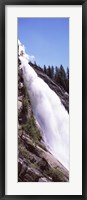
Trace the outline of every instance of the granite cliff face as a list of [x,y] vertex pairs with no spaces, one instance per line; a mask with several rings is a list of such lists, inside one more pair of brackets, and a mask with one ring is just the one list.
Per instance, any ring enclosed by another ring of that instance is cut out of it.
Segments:
[[[22,70],[19,69],[19,66],[18,69],[18,181],[23,182],[65,182],[69,181],[69,174],[66,168],[57,160],[54,157],[46,148],[45,144],[42,138],[41,132],[35,119],[32,110],[30,99],[27,93],[22,75]],[[31,64],[34,69],[38,75],[40,77],[48,84],[51,89],[55,91],[58,96],[60,97],[61,101],[69,113],[69,97],[67,93],[61,88],[52,81],[43,71],[40,67],[36,66],[33,64]],[[20,64],[20,63],[21,62],[17,63]]]

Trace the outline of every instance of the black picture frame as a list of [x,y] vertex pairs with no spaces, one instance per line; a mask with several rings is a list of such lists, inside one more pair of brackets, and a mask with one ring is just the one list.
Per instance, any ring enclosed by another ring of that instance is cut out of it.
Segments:
[[[13,199],[29,199],[27,198],[38,199],[56,199],[54,198],[61,200],[59,199],[66,200],[64,199],[75,200],[86,200],[87,198],[87,170],[86,172],[87,166],[87,158],[86,154],[87,150],[87,125],[86,121],[87,117],[87,71],[87,55],[86,57],[87,51],[87,0],[17,0],[0,0],[0,199],[8,199],[6,200]],[[43,195],[45,196],[34,196],[28,195],[30,196],[24,195],[5,195],[5,6],[8,5],[82,5],[82,195],[67,195],[50,196]]]

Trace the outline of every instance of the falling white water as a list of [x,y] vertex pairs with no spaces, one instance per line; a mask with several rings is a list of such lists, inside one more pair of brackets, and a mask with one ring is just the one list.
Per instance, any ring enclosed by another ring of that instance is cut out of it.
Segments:
[[20,56],[19,57],[21,61],[21,66],[20,66],[23,70],[23,75],[25,84],[30,97],[33,111],[35,117],[42,131],[43,138],[46,145],[49,150],[69,171],[69,117],[68,113],[65,109],[59,98],[54,91],[50,89],[48,85],[40,78],[37,75],[33,68],[28,64],[28,60],[26,57],[25,48],[23,51],[23,47],[19,41],[19,47],[20,51],[19,54]]

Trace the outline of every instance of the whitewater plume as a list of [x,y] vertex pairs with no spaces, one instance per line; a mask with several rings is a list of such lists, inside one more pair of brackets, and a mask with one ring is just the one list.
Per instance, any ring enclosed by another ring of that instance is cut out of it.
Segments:
[[61,102],[60,99],[53,90],[51,90],[47,84],[40,78],[37,75],[33,68],[28,64],[28,59],[27,61],[25,50],[24,52],[21,46],[23,46],[19,43],[18,42],[19,48],[19,58],[21,62],[20,68],[21,67],[23,71],[23,76],[24,80],[28,93],[30,97],[32,107],[34,115],[37,121],[42,132],[42,136],[46,145],[46,146],[51,153],[69,170],[69,115],[68,113]]
[[30,55],[26,54],[25,50],[25,46],[21,44],[20,40],[18,40],[18,53],[19,55],[23,55],[29,63],[29,61],[34,62],[35,61],[35,57],[32,55]]

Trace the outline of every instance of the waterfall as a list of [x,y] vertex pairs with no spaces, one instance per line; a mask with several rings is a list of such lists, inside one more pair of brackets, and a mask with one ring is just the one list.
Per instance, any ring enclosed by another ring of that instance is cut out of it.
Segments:
[[28,64],[28,60],[25,51],[23,51],[23,46],[20,44],[19,43],[20,50],[19,54],[19,58],[21,61],[20,69],[21,67],[23,71],[24,84],[25,83],[28,93],[30,97],[32,108],[34,115],[39,125],[42,132],[42,136],[46,146],[48,149],[54,156],[58,160],[69,170],[69,115],[65,108],[61,102],[60,99],[54,91],[39,77],[38,76],[32,67]]

